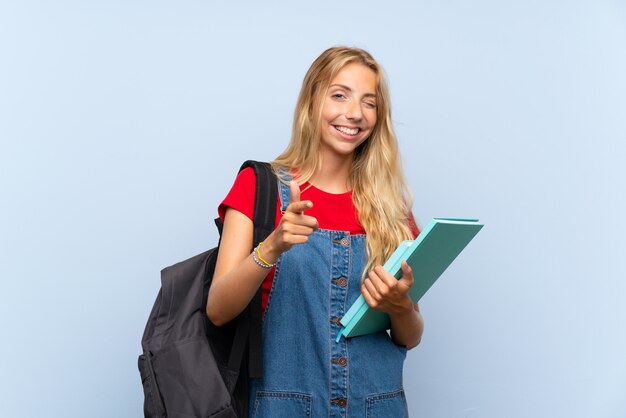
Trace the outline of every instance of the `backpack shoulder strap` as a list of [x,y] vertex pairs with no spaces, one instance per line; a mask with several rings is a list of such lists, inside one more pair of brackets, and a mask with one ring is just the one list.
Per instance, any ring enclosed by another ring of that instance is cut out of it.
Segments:
[[248,160],[241,166],[240,171],[248,167],[252,167],[255,171],[256,175],[256,187],[254,213],[253,217],[254,227],[254,248],[262,241],[273,231],[275,224],[277,193],[277,180],[276,176],[273,172],[269,163]]
[[[262,307],[262,292],[260,287],[248,306],[239,318],[229,359],[229,368],[236,370],[240,368],[246,346],[250,347],[248,363],[250,377],[262,377],[262,338],[261,329]],[[254,225],[253,249],[273,231],[275,224],[277,193],[277,179],[271,168],[271,164],[249,160],[244,162],[239,171],[251,166],[255,170],[256,178],[256,185],[253,221]]]

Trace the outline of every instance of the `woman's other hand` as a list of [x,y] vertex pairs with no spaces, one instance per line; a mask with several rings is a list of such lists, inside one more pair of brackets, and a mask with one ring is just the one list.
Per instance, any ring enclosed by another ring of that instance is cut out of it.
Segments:
[[423,333],[424,324],[418,304],[413,304],[408,293],[414,282],[412,270],[405,260],[401,264],[403,275],[399,281],[381,266],[374,267],[362,284],[361,291],[367,303],[371,307],[389,314],[391,322],[391,338],[397,344],[405,346],[410,349],[418,345]]
[[380,265],[375,267],[368,275],[362,284],[361,291],[368,305],[373,308],[380,310],[389,314],[404,314],[415,309],[408,293],[414,281],[412,270],[404,260],[401,266],[403,274],[402,278],[398,280],[388,272]]

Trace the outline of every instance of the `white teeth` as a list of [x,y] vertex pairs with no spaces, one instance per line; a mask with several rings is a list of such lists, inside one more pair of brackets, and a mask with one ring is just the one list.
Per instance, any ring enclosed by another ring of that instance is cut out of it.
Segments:
[[346,127],[340,126],[335,126],[336,129],[341,132],[350,135],[356,135],[359,131],[359,129],[357,128],[351,129]]

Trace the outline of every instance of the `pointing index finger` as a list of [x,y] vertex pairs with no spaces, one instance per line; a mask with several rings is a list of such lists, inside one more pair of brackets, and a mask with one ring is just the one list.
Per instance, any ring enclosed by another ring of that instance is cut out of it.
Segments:
[[287,208],[286,210],[290,212],[298,214],[302,214],[304,210],[310,209],[311,205],[311,201],[299,201],[297,202],[291,202]]
[[301,193],[298,185],[296,181],[292,180],[290,183],[290,203],[286,210],[293,213],[302,214],[303,211],[310,208],[313,204],[309,201],[300,201],[300,195]]
[[299,202],[300,200],[300,189],[296,181],[291,179],[290,184],[290,203]]

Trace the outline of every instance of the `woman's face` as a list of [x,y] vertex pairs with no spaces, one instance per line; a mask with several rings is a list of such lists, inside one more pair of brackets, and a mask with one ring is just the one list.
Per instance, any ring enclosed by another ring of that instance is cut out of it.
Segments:
[[377,78],[373,70],[361,63],[350,63],[340,70],[332,80],[326,96],[323,103],[321,125],[321,150],[323,154],[331,153],[337,156],[345,156],[352,155],[358,146],[362,144],[370,135],[377,121],[377,100],[376,96]]

